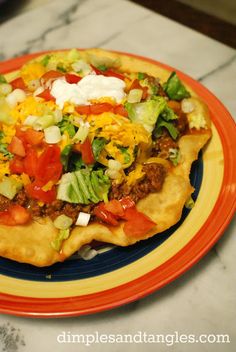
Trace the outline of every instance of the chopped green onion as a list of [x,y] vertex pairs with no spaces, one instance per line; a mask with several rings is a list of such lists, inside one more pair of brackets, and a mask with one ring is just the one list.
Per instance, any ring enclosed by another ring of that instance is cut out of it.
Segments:
[[66,230],[66,229],[70,228],[71,224],[72,226],[73,220],[71,218],[63,214],[59,215],[54,221],[54,223],[53,221],[55,227],[61,230]]
[[51,56],[49,55],[48,55],[44,56],[45,57],[41,60],[41,64],[46,67],[48,64],[50,60]]
[[103,72],[107,71],[107,69],[106,65],[102,64],[104,65],[98,65],[97,68],[98,69],[101,71],[105,71]]
[[145,74],[141,72],[139,72],[138,75],[138,80],[143,80],[145,78]]
[[7,83],[7,81],[4,76],[0,74],[0,84],[5,83]]

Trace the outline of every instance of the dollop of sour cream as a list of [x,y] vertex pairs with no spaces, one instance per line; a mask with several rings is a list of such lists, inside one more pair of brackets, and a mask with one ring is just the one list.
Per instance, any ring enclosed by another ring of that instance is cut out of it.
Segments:
[[51,94],[56,100],[56,104],[62,109],[65,102],[69,102],[78,105],[88,105],[91,103],[89,101],[93,99],[98,99],[104,97],[108,97],[114,99],[117,103],[121,103],[122,100],[125,96],[124,87],[125,89],[125,82],[119,78],[113,77],[108,77],[101,75],[87,75],[80,80],[77,84],[71,84],[65,81],[65,79],[58,79],[53,82],[51,90]]

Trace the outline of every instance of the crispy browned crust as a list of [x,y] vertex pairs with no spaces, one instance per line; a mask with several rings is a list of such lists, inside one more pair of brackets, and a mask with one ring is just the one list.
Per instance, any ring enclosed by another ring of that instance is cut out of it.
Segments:
[[[39,220],[35,221],[25,226],[19,226],[11,227],[0,225],[0,255],[4,257],[18,261],[32,264],[36,266],[49,266],[56,262],[64,260],[70,256],[75,252],[83,245],[89,243],[93,240],[96,240],[123,246],[131,245],[140,240],[146,239],[167,229],[179,221],[181,216],[183,207],[193,190],[189,180],[189,175],[192,162],[197,159],[199,152],[207,142],[211,136],[210,120],[208,110],[204,103],[191,91],[195,105],[199,107],[208,127],[195,134],[191,134],[181,137],[178,143],[180,149],[181,161],[178,166],[170,171],[165,180],[162,190],[160,192],[150,194],[145,198],[139,201],[137,205],[138,209],[155,221],[157,225],[149,232],[141,238],[136,238],[125,234],[123,230],[123,222],[117,227],[108,227],[99,223],[92,223],[85,228],[79,227],[74,228],[69,238],[64,241],[61,253],[56,252],[52,247],[51,243],[57,235],[57,231],[49,218]],[[126,71],[146,72],[151,75],[159,77],[163,82],[168,78],[169,72],[153,64],[148,64],[144,61],[123,55],[119,55],[98,49],[92,49],[81,53],[85,56],[92,54],[114,58],[118,58],[122,69]]]

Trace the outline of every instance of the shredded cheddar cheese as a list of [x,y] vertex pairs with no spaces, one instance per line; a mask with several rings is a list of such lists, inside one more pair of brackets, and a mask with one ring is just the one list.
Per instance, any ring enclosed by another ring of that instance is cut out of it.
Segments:
[[145,174],[142,170],[142,165],[140,164],[138,164],[136,168],[134,169],[136,170],[131,171],[127,177],[126,178],[128,185],[132,185],[136,183],[138,179],[139,180],[143,178]]
[[40,102],[40,105],[38,99],[32,96],[28,96],[22,103],[18,104],[15,108],[11,110],[11,114],[15,121],[16,122],[23,123],[26,118],[30,115],[38,116],[42,116],[49,113],[54,110],[55,110],[56,106],[54,102],[53,101],[45,102]]
[[33,80],[39,79],[46,71],[45,67],[41,64],[37,62],[32,62],[34,63],[27,64],[23,66],[20,72],[21,76],[26,83],[27,83]]

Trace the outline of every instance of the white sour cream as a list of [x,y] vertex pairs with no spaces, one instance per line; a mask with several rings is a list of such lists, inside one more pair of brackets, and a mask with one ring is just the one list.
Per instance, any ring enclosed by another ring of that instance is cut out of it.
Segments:
[[125,96],[124,87],[125,89],[125,82],[119,78],[113,77],[108,77],[101,75],[88,75],[83,78],[76,84],[71,84],[67,83],[64,79],[58,79],[53,82],[51,90],[51,94],[56,100],[56,104],[62,109],[65,102],[69,102],[78,105],[88,105],[91,103],[89,101],[93,99],[98,99],[104,97],[108,97],[113,99],[119,104]]

